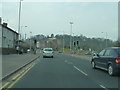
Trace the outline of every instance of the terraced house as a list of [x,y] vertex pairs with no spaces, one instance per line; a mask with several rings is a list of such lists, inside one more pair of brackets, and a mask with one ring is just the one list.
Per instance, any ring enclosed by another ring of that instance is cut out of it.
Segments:
[[1,33],[0,38],[3,38],[1,40],[3,41],[0,42],[1,44],[0,45],[0,49],[2,52],[2,54],[9,54],[16,53],[16,49],[15,49],[17,45],[18,39],[18,33],[7,26],[7,23],[3,23],[2,25],[1,21],[2,21],[0,17],[0,35]]

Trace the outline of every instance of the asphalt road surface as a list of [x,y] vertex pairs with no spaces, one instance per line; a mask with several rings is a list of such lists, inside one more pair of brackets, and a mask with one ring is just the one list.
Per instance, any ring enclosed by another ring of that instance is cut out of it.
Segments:
[[119,84],[120,78],[120,77],[112,77],[108,75],[106,71],[96,69],[92,69],[90,62],[90,60],[86,60],[75,57],[62,54],[54,54],[54,58],[41,58],[39,63],[35,65],[32,69],[19,80],[12,88],[102,88],[103,90],[107,88],[118,88],[120,83]]

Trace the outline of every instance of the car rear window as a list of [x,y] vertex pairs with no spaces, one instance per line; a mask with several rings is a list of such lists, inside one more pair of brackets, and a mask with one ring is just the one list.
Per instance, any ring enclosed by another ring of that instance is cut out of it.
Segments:
[[44,49],[44,51],[54,51],[51,49]]
[[116,49],[115,51],[117,52],[118,56],[120,56],[120,49]]

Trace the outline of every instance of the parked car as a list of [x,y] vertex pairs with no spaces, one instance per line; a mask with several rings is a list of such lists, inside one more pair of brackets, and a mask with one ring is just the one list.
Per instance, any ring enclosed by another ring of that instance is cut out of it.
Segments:
[[54,58],[53,57],[53,49],[51,48],[44,48],[43,51],[43,58],[48,57]]
[[93,56],[91,61],[92,67],[93,69],[97,68],[102,69],[108,71],[108,74],[111,76],[116,75],[120,73],[120,47],[111,47],[107,48],[101,51],[100,53]]

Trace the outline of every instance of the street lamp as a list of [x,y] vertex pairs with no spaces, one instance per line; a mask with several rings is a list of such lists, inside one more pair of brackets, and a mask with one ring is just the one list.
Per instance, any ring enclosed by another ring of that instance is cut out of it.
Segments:
[[25,34],[25,36],[24,40],[26,40],[27,34]]
[[22,1],[24,0],[20,0],[19,5],[19,14],[18,27],[18,44],[19,46],[20,34],[20,27],[21,15],[21,1]]
[[72,41],[73,39],[73,44],[72,44],[74,47],[74,33],[71,34],[73,34],[73,38]]
[[63,33],[63,53],[64,51],[64,31]]
[[108,36],[107,32],[102,32],[100,33],[105,33],[106,37],[106,48],[107,46],[107,36]]
[[73,53],[75,53],[75,43],[76,45],[74,38],[74,32],[73,34],[73,45],[72,43],[73,47]]
[[31,51],[31,36],[32,32],[30,32],[30,53]]
[[71,27],[70,34],[70,50],[71,52],[72,42],[72,26],[73,22],[70,22]]
[[28,26],[21,26],[21,29],[19,33],[20,35],[20,41],[22,38],[22,33],[23,35],[22,30],[23,27],[27,27]]

